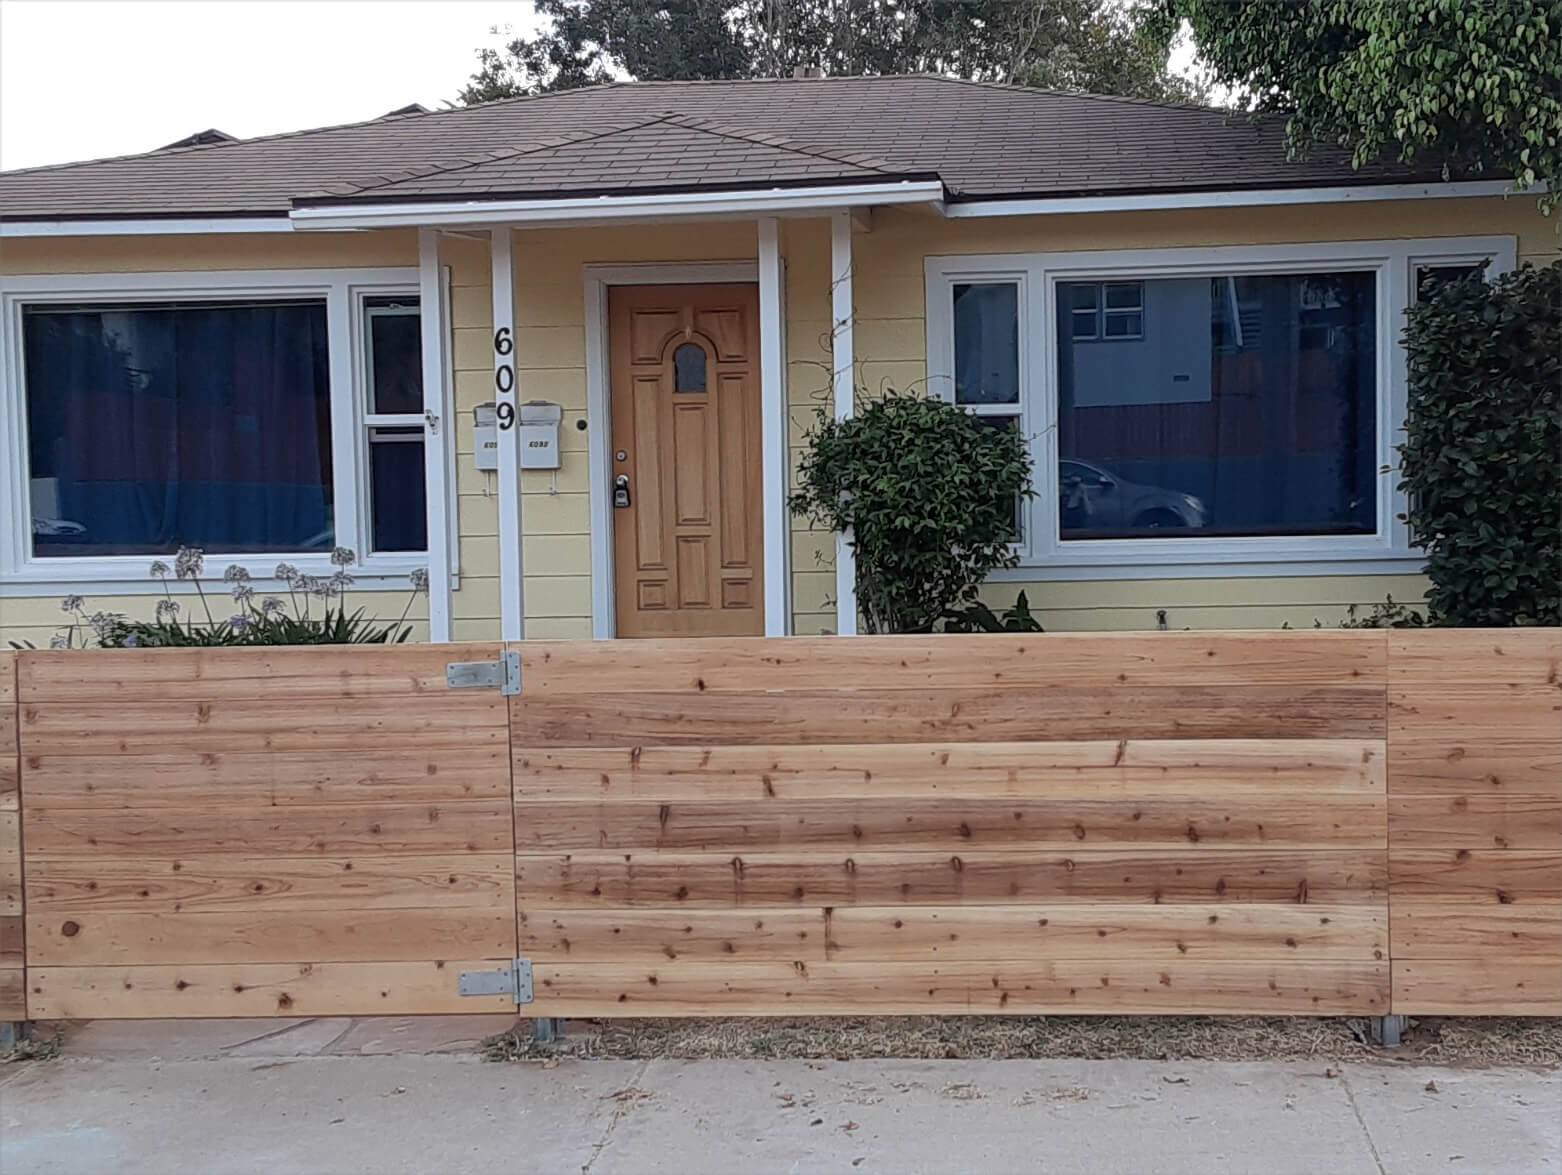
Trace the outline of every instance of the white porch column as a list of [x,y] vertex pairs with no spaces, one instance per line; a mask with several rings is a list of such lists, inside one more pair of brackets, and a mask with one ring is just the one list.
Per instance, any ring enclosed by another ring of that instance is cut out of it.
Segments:
[[520,481],[518,343],[515,335],[513,237],[511,229],[506,226],[491,230],[492,303],[494,383],[497,420],[501,638],[506,641],[524,639],[524,588],[522,538],[522,498]]
[[428,617],[431,642],[446,643],[452,639],[453,571],[451,552],[453,536],[453,437],[456,426],[446,374],[449,340],[449,324],[437,229],[419,228],[419,306],[423,401],[426,426],[424,438],[428,567]]
[[786,636],[792,629],[790,566],[791,527],[787,499],[789,480],[789,423],[785,371],[784,278],[776,217],[758,218],[758,270],[763,509],[763,546],[765,635]]
[[[854,414],[855,382],[852,248],[853,214],[849,209],[833,212],[831,219],[832,232],[831,269],[833,401],[835,419],[844,421]],[[836,535],[836,575],[837,631],[838,635],[856,635],[858,630],[855,557],[849,531]]]

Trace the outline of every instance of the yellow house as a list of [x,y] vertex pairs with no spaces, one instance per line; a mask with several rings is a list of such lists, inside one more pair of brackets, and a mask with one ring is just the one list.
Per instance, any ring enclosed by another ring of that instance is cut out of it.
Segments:
[[999,602],[1023,588],[1048,629],[1333,625],[1349,605],[1422,595],[1393,465],[1406,394],[1400,319],[1427,279],[1556,259],[1555,228],[1505,182],[1388,164],[1355,171],[1335,153],[1288,163],[1278,133],[1214,110],[915,77],[621,85],[0,175],[0,639],[45,644],[62,624],[61,597],[87,596],[87,608],[147,615],[164,593],[147,566],[186,545],[204,549],[210,569],[243,565],[260,593],[284,592],[277,565],[328,575],[334,547],[356,551],[354,600],[387,619],[402,611],[409,574],[427,569],[430,589],[414,603],[419,635],[436,640],[855,631],[850,546],[788,515],[788,479],[815,410],[844,415],[881,388],[920,389],[1022,430],[1033,450],[1037,496],[1023,515],[1019,565],[989,586]]

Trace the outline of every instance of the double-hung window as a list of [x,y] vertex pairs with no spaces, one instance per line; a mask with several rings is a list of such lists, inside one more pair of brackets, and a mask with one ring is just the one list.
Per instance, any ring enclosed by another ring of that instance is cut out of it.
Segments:
[[1431,282],[1458,278],[1484,263],[1498,273],[1514,264],[1511,238],[930,258],[927,263],[929,373],[934,392],[984,417],[1013,421],[1031,441],[1036,497],[1022,508],[1020,576],[1066,578],[1199,573],[1215,565],[1224,573],[1358,570],[1376,562],[1386,571],[1414,568],[1395,464],[1404,414],[1404,357],[1399,343],[1404,311]]
[[24,277],[4,280],[5,380],[0,405],[0,437],[7,456],[0,492],[6,541],[0,544],[0,570],[7,582],[144,581],[147,562],[184,546],[201,547],[213,559],[242,563],[261,579],[281,560],[324,572],[334,546],[353,548],[365,573],[396,573],[425,562],[426,530],[422,372],[416,270],[307,271]]

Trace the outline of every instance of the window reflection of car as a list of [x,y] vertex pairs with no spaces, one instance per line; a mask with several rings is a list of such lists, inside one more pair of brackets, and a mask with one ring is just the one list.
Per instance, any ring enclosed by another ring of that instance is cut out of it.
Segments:
[[1101,467],[1082,460],[1067,459],[1060,461],[1061,525],[1066,530],[1115,531],[1205,527],[1207,523],[1207,511],[1200,498],[1172,489],[1129,482]]

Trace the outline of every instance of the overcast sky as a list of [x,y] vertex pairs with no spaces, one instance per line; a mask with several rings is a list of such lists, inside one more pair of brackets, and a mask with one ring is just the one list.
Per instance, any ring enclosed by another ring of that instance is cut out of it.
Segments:
[[[241,138],[373,118],[416,101],[432,109],[452,99],[474,69],[477,47],[504,43],[493,27],[527,30],[534,23],[530,0],[0,0],[0,170],[149,151],[211,126]],[[1186,45],[1172,57],[1174,68],[1187,69],[1192,52]]]
[[150,150],[211,126],[242,138],[370,118],[415,101],[432,108],[453,97],[474,68],[476,47],[502,41],[488,34],[493,25],[523,25],[531,19],[528,0],[0,0],[0,168],[9,169]]

